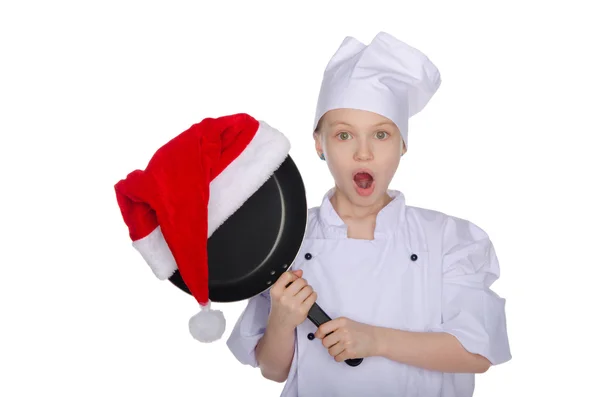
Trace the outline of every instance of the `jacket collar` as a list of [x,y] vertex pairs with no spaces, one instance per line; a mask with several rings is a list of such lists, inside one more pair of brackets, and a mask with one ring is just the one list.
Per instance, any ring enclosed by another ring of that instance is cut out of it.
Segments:
[[[405,213],[406,207],[404,194],[397,190],[388,189],[387,192],[393,200],[380,210],[376,218],[375,236],[375,240],[389,238],[402,233],[402,228],[405,218]],[[347,227],[333,207],[330,200],[336,188],[331,188],[324,196],[319,211],[319,223],[326,238],[347,238]]]

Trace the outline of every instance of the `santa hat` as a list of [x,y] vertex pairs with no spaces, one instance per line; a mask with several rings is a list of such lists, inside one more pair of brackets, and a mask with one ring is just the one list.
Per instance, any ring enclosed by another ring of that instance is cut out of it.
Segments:
[[158,149],[149,162],[145,170],[135,170],[115,185],[117,200],[134,248],[140,253],[155,275],[162,280],[169,279],[177,269],[190,292],[200,305],[200,311],[189,320],[190,331],[194,338],[202,342],[212,342],[219,339],[225,331],[225,319],[223,313],[210,307],[207,247],[204,242],[266,182],[286,158],[290,148],[289,140],[277,130],[247,114],[240,113],[217,118],[207,118],[189,128]]

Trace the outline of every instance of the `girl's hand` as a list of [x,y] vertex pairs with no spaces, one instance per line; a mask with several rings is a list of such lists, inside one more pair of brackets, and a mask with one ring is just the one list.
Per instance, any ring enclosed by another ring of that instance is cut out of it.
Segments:
[[293,330],[307,318],[310,309],[317,298],[317,294],[302,276],[302,269],[290,272],[284,272],[275,283],[270,291],[272,309],[268,321],[279,329],[289,331]]
[[334,357],[337,362],[341,362],[348,359],[355,358],[361,358],[376,355],[377,348],[376,343],[375,327],[354,321],[344,317],[340,317],[327,322],[321,325],[314,336],[322,340],[323,345],[328,349],[330,355]]

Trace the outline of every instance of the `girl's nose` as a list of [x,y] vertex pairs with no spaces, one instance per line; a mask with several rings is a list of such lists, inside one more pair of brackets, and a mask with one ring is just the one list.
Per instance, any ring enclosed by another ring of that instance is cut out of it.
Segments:
[[372,160],[373,158],[373,152],[369,145],[365,143],[360,143],[356,151],[354,156],[356,161],[365,161]]

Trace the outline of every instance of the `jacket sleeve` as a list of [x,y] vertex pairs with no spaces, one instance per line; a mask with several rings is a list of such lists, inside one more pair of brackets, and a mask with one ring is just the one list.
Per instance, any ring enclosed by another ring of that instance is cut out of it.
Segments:
[[237,321],[227,341],[227,346],[236,358],[243,364],[250,365],[256,368],[258,364],[256,359],[255,350],[257,344],[265,332],[270,309],[270,299],[269,290],[262,293],[249,299],[246,307]]
[[491,286],[500,276],[499,264],[493,245],[488,236],[481,228],[465,220],[449,217],[444,227],[443,242],[443,261],[442,327],[444,331],[453,335],[460,341],[467,351],[484,356],[495,366],[512,359],[508,340],[505,307],[505,300],[491,290]]

